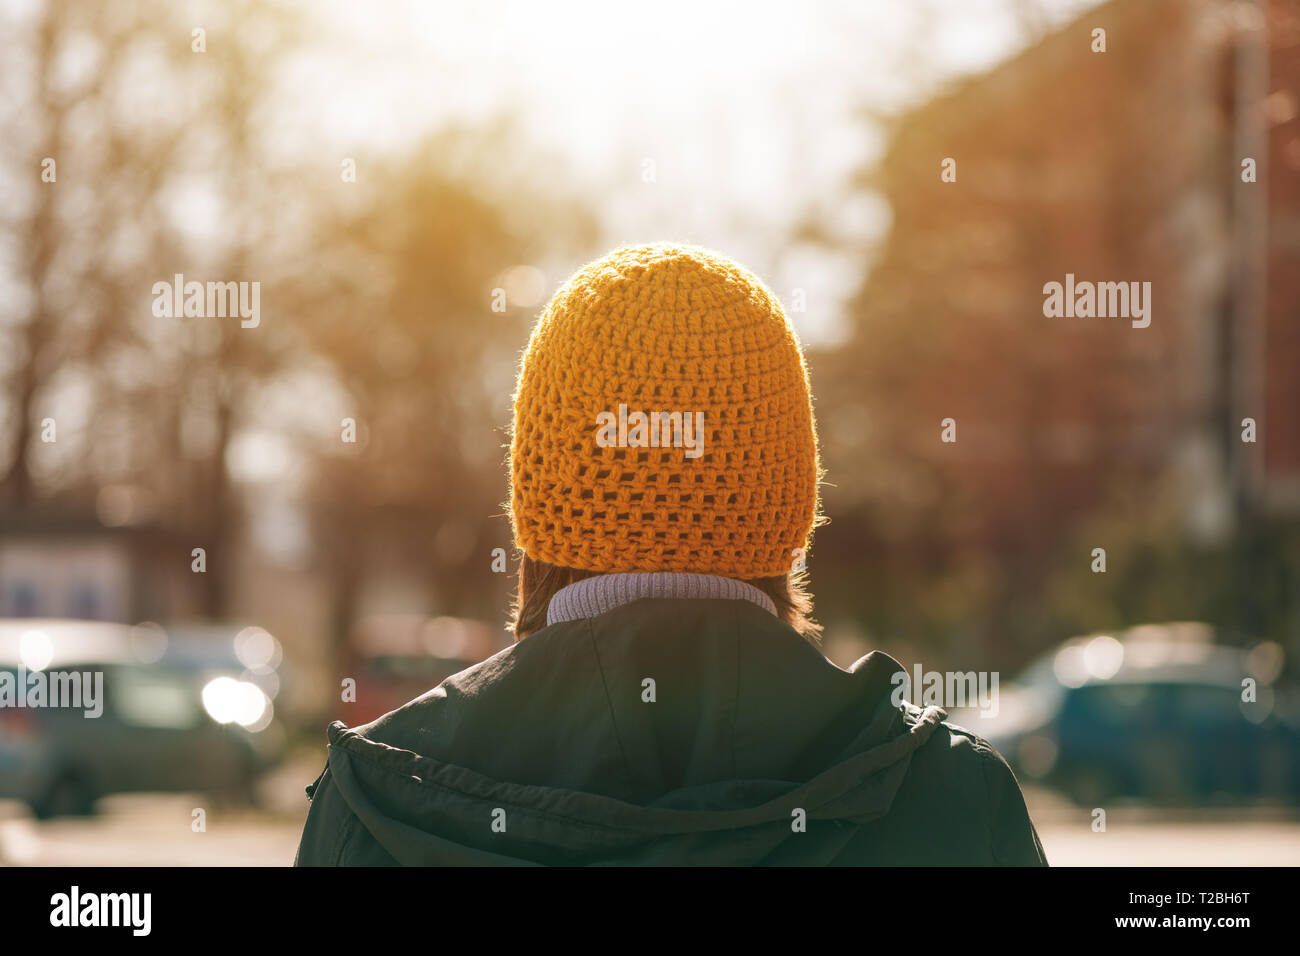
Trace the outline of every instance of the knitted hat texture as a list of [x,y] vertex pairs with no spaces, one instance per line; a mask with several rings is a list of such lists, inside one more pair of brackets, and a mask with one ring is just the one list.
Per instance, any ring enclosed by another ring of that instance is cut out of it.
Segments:
[[807,372],[799,343],[778,301],[751,272],[718,254],[694,246],[657,244],[621,248],[579,270],[555,295],[538,319],[524,355],[516,389],[510,459],[512,520],[517,545],[532,559],[588,571],[690,571],[747,579],[786,574],[808,541],[817,512],[818,452]]

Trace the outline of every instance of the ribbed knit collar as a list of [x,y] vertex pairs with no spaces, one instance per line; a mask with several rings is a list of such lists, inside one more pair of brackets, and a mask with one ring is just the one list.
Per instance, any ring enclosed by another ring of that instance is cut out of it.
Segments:
[[776,608],[770,597],[755,586],[739,580],[710,574],[678,572],[649,572],[602,574],[580,580],[562,588],[551,598],[547,614],[548,625],[598,616],[621,605],[645,598],[678,598],[747,600],[776,615]]

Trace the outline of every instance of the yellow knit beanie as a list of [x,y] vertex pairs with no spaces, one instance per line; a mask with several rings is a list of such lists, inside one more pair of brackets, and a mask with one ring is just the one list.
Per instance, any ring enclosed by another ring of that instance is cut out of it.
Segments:
[[515,396],[511,453],[512,519],[516,543],[530,558],[564,567],[592,571],[691,571],[748,579],[789,573],[806,547],[817,512],[820,465],[807,373],[799,343],[776,298],[748,270],[717,254],[694,246],[659,244],[621,248],[581,269],[555,295],[538,320],[524,355]]

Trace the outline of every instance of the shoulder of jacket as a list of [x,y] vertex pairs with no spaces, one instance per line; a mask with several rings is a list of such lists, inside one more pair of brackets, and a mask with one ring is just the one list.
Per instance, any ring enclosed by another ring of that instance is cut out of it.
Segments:
[[945,721],[944,726],[948,729],[951,742],[951,749],[969,753],[972,759],[980,768],[990,789],[1001,789],[1010,784],[1018,790],[1019,786],[1009,765],[1002,754],[987,739],[965,727]]
[[967,747],[975,753],[986,757],[997,754],[996,750],[988,740],[963,725],[958,724],[945,720],[944,725],[948,730],[955,747]]
[[1012,773],[1002,756],[988,740],[968,728],[945,719],[937,727],[928,744],[934,769],[966,783],[970,787],[979,789],[995,799],[1008,783],[1015,782]]

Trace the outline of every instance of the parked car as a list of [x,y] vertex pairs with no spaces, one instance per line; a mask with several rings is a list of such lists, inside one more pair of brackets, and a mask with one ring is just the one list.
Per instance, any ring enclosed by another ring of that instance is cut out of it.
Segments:
[[[162,628],[71,620],[0,620],[0,797],[26,801],[37,817],[90,813],[101,795],[134,791],[199,791],[221,799],[252,800],[256,779],[274,760],[271,736],[264,734],[274,720],[270,697],[254,683],[233,647],[195,646],[172,641]],[[81,676],[80,701],[54,700],[50,690],[38,706],[18,706],[2,694],[24,682],[29,690],[42,680],[51,689],[59,681],[68,692],[73,674]]]
[[1032,664],[1015,682],[1002,685],[997,715],[983,718],[977,710],[953,710],[949,719],[987,738],[1003,754],[1021,779],[1058,788],[1080,805],[1093,806],[1115,797],[1135,797],[1158,803],[1198,804],[1260,798],[1292,803],[1300,801],[1300,731],[1294,715],[1295,690],[1274,684],[1280,665],[1280,647],[1261,654],[1215,644],[1210,629],[1200,625],[1145,625],[1117,635],[1096,634],[1070,640]]
[[509,645],[510,640],[503,630],[477,620],[444,616],[430,618],[421,615],[386,614],[364,617],[356,628],[341,680],[351,677],[355,682],[355,700],[342,699],[335,705],[331,716],[353,726],[375,719],[436,687],[446,678],[491,656]]

